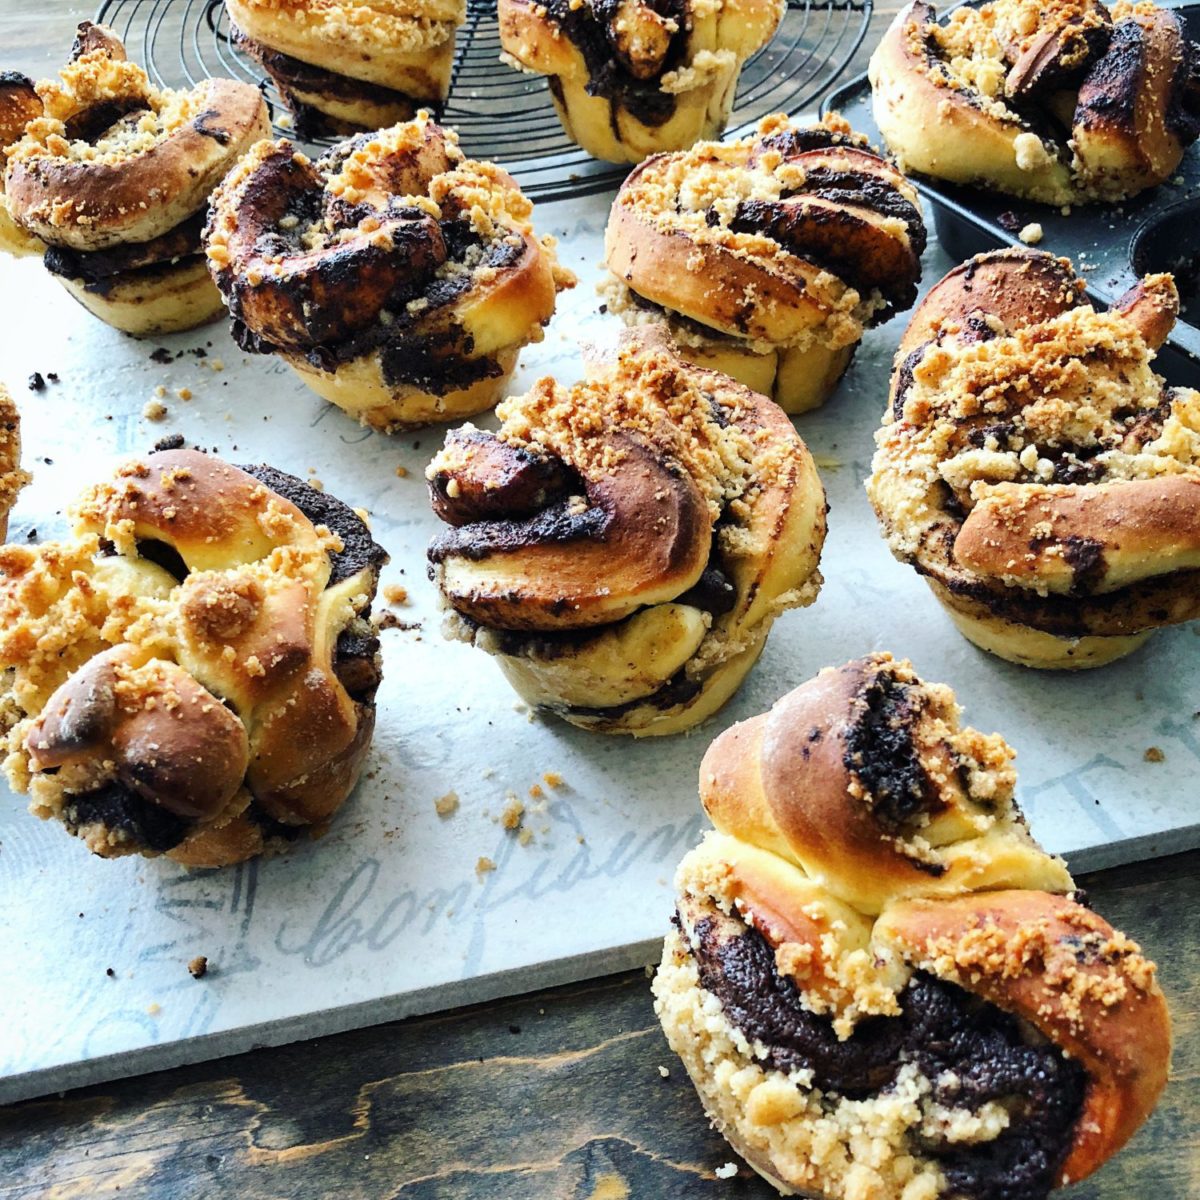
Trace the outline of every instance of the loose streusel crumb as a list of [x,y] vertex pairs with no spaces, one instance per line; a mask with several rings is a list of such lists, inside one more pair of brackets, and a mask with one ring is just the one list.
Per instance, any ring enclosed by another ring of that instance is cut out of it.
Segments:
[[168,414],[168,407],[156,399],[152,399],[145,404],[142,411],[143,417],[148,420],[157,422],[163,420]]
[[477,861],[475,869],[476,874],[481,877],[485,874],[492,872],[496,870],[496,863],[489,857],[485,856],[481,856]]
[[408,593],[406,588],[397,584],[389,584],[382,589],[384,598],[388,604],[400,606],[407,604],[408,600]]
[[1165,759],[1165,754],[1163,750],[1155,745],[1145,750],[1143,757],[1145,761],[1153,763],[1162,763]]
[[501,825],[507,830],[514,830],[518,828],[525,811],[525,806],[519,798],[512,796],[501,814]]
[[460,801],[456,792],[451,791],[435,800],[435,810],[439,816],[444,817],[448,816],[457,811],[460,805]]
[[201,955],[196,957],[189,961],[188,966],[188,970],[191,976],[195,979],[201,979],[207,974],[208,968],[208,960],[206,956]]

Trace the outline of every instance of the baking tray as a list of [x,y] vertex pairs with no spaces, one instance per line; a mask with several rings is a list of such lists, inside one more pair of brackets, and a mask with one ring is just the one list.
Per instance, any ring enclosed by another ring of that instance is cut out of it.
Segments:
[[[1026,224],[1040,223],[1044,236],[1036,248],[1068,257],[1085,281],[1089,294],[1107,306],[1147,272],[1173,271],[1181,290],[1182,312],[1169,339],[1158,352],[1157,369],[1172,383],[1200,388],[1200,307],[1200,143],[1189,148],[1176,175],[1166,183],[1119,204],[1076,206],[1066,215],[1056,207],[1021,200],[995,192],[961,186],[915,174],[912,179],[928,202],[938,240],[958,262],[982,251],[1021,243],[1018,234]],[[829,94],[821,111],[837,111],[882,149],[882,139],[871,110],[871,88],[865,72]],[[1200,40],[1200,4],[1163,4],[1179,11],[1190,39]]]
[[[674,904],[673,868],[706,824],[696,796],[699,762],[710,740],[733,722],[757,714],[822,668],[880,648],[910,657],[925,677],[954,686],[972,725],[1002,732],[1019,751],[1020,799],[1039,838],[1083,871],[1199,845],[1200,723],[1192,719],[1200,644],[1193,627],[1162,630],[1139,653],[1098,673],[1034,673],[982,654],[959,636],[918,575],[888,554],[863,488],[903,317],[868,334],[835,398],[795,423],[816,456],[832,508],[822,567],[826,582],[814,607],[781,616],[759,663],[728,707],[689,736],[635,741],[579,731],[526,710],[486,654],[440,638],[437,596],[425,577],[424,547],[439,524],[430,513],[422,471],[445,432],[433,428],[391,437],[363,430],[315,396],[275,359],[242,355],[222,324],[150,342],[124,337],[88,316],[34,260],[0,261],[0,295],[22,298],[6,310],[0,370],[24,410],[25,463],[34,475],[9,524],[13,542],[55,536],[67,501],[120,458],[175,432],[235,462],[270,461],[370,511],[375,535],[393,555],[382,581],[407,587],[410,602],[392,611],[404,627],[382,632],[385,671],[376,734],[363,781],[323,838],[279,857],[218,871],[189,871],[165,859],[104,861],[0,787],[0,1103],[579,979],[656,960]],[[611,342],[619,323],[601,314],[595,289],[609,198],[598,196],[536,208],[537,229],[559,236],[561,260],[581,275],[579,287],[563,295],[544,342],[526,349],[514,391],[548,372],[567,382],[580,375],[579,340]],[[527,843],[499,823],[511,792],[526,802]],[[934,243],[923,261],[927,286],[953,264]],[[168,415],[154,423],[142,411],[161,385]],[[453,816],[438,816],[434,801],[454,790],[460,803]],[[24,386],[33,371],[60,376],[38,393]],[[205,954],[210,973],[194,981],[186,963]]]

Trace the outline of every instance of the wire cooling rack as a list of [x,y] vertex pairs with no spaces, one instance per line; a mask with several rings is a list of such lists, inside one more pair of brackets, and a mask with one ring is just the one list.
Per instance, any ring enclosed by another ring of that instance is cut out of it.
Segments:
[[[552,104],[545,77],[524,74],[502,63],[495,0],[469,0],[468,19],[458,33],[451,91],[440,118],[459,132],[463,149],[469,156],[500,161],[517,179],[527,194],[541,200],[561,199],[615,187],[628,169],[595,161],[566,138]],[[736,136],[769,112],[811,110],[852,59],[866,33],[874,0],[788,0],[787,12],[774,39],[744,66],[727,137]],[[287,111],[275,87],[259,66],[233,46],[223,0],[105,0],[96,19],[113,27],[124,40],[131,58],[144,65],[158,86],[191,86],[205,77],[222,76],[258,83],[270,104],[278,133],[300,141],[284,119]]]

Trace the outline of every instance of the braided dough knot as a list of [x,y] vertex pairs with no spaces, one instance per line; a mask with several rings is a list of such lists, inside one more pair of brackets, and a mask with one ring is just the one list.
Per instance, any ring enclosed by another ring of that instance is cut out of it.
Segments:
[[1084,1177],[1119,1149],[1146,1118],[1167,1081],[1170,1022],[1153,967],[1135,944],[1080,902],[1064,864],[1036,845],[1013,802],[1012,752],[1000,738],[962,727],[951,690],[919,680],[909,664],[878,654],[821,673],[760,716],[732,727],[714,741],[701,765],[701,798],[717,829],[683,860],[678,871],[678,932],[669,936],[655,987],[659,1016],[715,1121],[752,1165],[783,1190],[840,1200],[1008,1194],[1039,1200],[1051,1189]]
[[376,644],[365,622],[383,555],[350,509],[269,468],[252,468],[260,478],[194,451],[167,451],[123,465],[113,482],[94,486],[73,510],[75,540],[26,550],[6,546],[0,581],[6,626],[0,656],[11,672],[9,696],[18,716],[10,722],[8,771],[16,786],[32,792],[34,811],[60,817],[99,854],[162,850],[185,862],[226,861],[262,849],[264,830],[322,824],[342,804],[357,778],[373,727],[373,693],[379,681]]
[[[1147,277],[1105,313],[1084,302],[1068,262],[1032,252],[997,251],[955,270],[931,291],[915,314],[897,352],[890,409],[884,418],[868,489],[894,554],[917,565],[949,608],[969,620],[1003,620],[1060,641],[1081,635],[1112,639],[1113,650],[1095,652],[1098,664],[1132,648],[1127,638],[1200,615],[1200,393],[1168,386],[1152,370],[1153,353],[1168,335],[1179,307],[1175,284],[1166,274]],[[1053,645],[1021,649],[1018,629],[988,642],[975,625],[963,629],[983,645],[1035,665],[1065,665]]]

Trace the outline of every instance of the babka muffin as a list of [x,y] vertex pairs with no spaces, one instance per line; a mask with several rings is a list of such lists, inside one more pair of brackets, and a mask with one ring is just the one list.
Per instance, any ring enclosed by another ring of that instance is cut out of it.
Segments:
[[1168,386],[1152,369],[1153,354],[1166,338],[1178,313],[1178,295],[1170,275],[1149,276],[1103,313],[1092,308],[1067,260],[1016,248],[985,254],[956,269],[932,289],[914,315],[896,354],[891,393],[867,489],[893,555],[916,566],[965,636],[985,650],[1026,666],[1053,668],[1099,667],[1134,650],[1159,627],[1200,617],[1200,392]]
[[574,285],[574,277],[557,265],[553,239],[535,237],[529,219],[532,207],[509,175],[495,165],[466,159],[455,136],[421,112],[414,121],[344,141],[313,163],[287,140],[258,142],[216,191],[204,237],[210,270],[231,311],[235,341],[248,352],[277,353],[315,392],[370,426],[385,430],[471,415],[492,407],[502,393],[524,345],[540,340],[554,310],[557,290]]
[[223,303],[207,272],[199,241],[209,194],[246,148],[270,132],[266,106],[257,87],[225,79],[209,79],[184,92],[155,88],[142,68],[126,61],[124,46],[110,29],[84,22],[59,80],[35,84],[21,76],[0,76],[0,132],[5,138],[4,214],[0,218],[0,246],[13,253],[44,252],[44,265],[84,307],[114,327],[139,336],[185,330],[217,318]]
[[789,414],[820,406],[837,386],[865,329],[913,305],[926,238],[916,191],[836,115],[813,127],[796,127],[783,114],[764,119],[755,135],[731,143],[703,143],[686,152],[656,157],[634,169],[614,200],[605,238],[606,263],[613,278],[605,289],[609,308],[630,324],[666,326],[682,354],[699,365],[719,369],[774,400]]
[[1085,1177],[1120,1149],[1150,1114],[1167,1080],[1172,1033],[1152,962],[1081,900],[1063,863],[1036,845],[1014,803],[1013,754],[1001,737],[962,727],[951,689],[921,682],[909,664],[877,654],[822,673],[779,701],[770,712],[730,728],[711,745],[700,768],[700,796],[715,827],[677,870],[678,909],[653,986],[658,1016],[714,1124],[743,1158],[782,1193],[831,1200],[1042,1200],[1056,1188]]
[[451,77],[456,31],[467,15],[464,0],[226,0],[234,44],[255,59],[273,80],[292,113],[297,134],[303,138],[377,129],[412,119],[419,107],[446,100]]
[[350,507],[267,465],[236,468],[197,451],[156,452],[124,463],[113,480],[88,489],[72,511],[73,533],[63,541],[0,548],[0,716],[5,736],[5,771],[14,789],[30,795],[32,813],[60,821],[98,856],[163,855],[193,867],[235,863],[323,829],[356,785],[374,729],[374,695],[380,679],[379,643],[367,618],[385,554]]
[[710,716],[732,695],[760,654],[774,620],[785,609],[812,604],[820,585],[818,563],[825,531],[825,494],[807,449],[777,405],[726,377],[678,359],[664,339],[628,338],[613,363],[592,365],[590,379],[567,389],[544,377],[527,396],[507,399],[497,411],[502,423],[497,435],[466,427],[451,434],[427,471],[434,510],[452,528],[434,538],[429,549],[430,572],[448,608],[447,636],[472,643],[496,657],[504,673],[525,700],[582,728],[644,736],[679,732]]
[[507,57],[518,68],[549,77],[550,94],[567,135],[593,157],[617,163],[637,162],[654,153],[684,149],[702,139],[719,137],[728,122],[743,62],[771,40],[786,10],[785,0],[498,0],[501,45]]
[[899,13],[870,60],[874,115],[887,144],[902,169],[1054,205],[1123,199],[1169,179],[1200,132],[1200,48],[1188,40],[1181,14],[1146,1],[1120,0],[1109,8],[1097,0],[998,0],[959,7],[940,25],[933,7],[917,0]]

